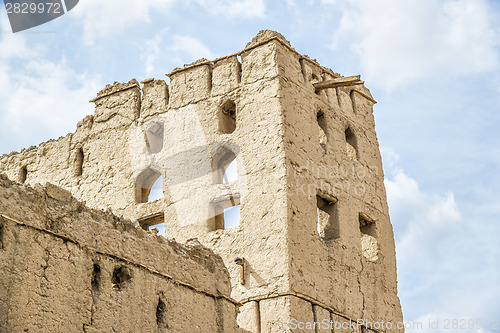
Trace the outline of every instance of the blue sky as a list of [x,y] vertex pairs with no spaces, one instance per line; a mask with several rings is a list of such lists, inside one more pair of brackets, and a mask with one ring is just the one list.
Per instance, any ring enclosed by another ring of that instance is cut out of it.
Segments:
[[[7,153],[74,131],[77,122],[87,114],[93,113],[93,105],[87,102],[109,82],[162,77],[174,68],[202,57],[211,59],[238,51],[261,29],[277,30],[285,36],[299,52],[315,58],[322,64],[346,76],[360,74],[378,102],[375,106],[377,132],[383,156],[389,205],[396,238],[400,296],[406,321],[425,321],[429,318],[438,318],[443,323],[446,318],[500,318],[500,211],[499,178],[500,150],[498,134],[500,127],[500,1],[494,0],[305,0],[270,1],[266,0],[143,0],[82,0],[71,12],[51,22],[25,32],[11,34],[5,10],[0,8],[0,153]],[[495,332],[485,329],[464,332]]]

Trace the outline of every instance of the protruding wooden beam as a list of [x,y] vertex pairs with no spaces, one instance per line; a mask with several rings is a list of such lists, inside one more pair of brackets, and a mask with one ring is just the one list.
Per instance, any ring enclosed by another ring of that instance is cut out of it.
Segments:
[[318,82],[313,84],[314,87],[316,91],[319,91],[330,88],[334,88],[342,86],[357,85],[363,84],[365,82],[360,80],[360,75],[355,75],[357,76],[341,77],[329,80]]
[[374,219],[363,213],[359,213],[359,222],[361,227],[363,227],[372,224],[376,222]]
[[236,259],[235,257],[235,263],[240,266],[240,284],[243,285],[245,284],[245,263],[243,258],[241,258],[237,257]]
[[149,227],[160,223],[164,222],[164,212],[157,212],[159,213],[150,214],[150,215],[139,218],[137,220],[139,224],[144,230],[148,230]]

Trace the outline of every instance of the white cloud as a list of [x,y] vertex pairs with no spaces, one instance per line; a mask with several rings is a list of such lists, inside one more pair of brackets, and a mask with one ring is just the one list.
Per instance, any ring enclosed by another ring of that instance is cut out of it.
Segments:
[[190,36],[184,36],[176,35],[172,38],[173,40],[172,51],[181,53],[186,55],[192,60],[196,60],[202,58],[212,59],[216,57],[214,55],[210,50],[205,44],[198,39],[194,37]]
[[2,131],[3,138],[14,137],[24,146],[35,144],[74,131],[76,123],[86,115],[93,113],[93,106],[87,101],[95,95],[101,85],[97,79],[81,73],[77,73],[70,69],[64,62],[57,64],[44,60],[35,60],[27,62],[24,72],[14,72],[5,69],[0,81],[0,86],[6,87],[0,94],[2,101],[2,107],[0,118],[2,124],[9,124]]
[[399,259],[408,262],[412,262],[415,260],[422,260],[422,264],[427,263],[434,264],[437,256],[441,255],[439,247],[440,243],[435,240],[447,238],[450,234],[450,230],[454,230],[459,224],[463,223],[453,193],[448,193],[444,195],[428,194],[421,192],[416,181],[408,176],[402,171],[398,171],[392,180],[386,180],[386,186],[392,215],[404,230],[400,236],[397,245]]
[[[35,55],[40,52],[40,47],[33,48],[27,46],[26,40],[22,34],[5,33],[1,35],[2,39],[0,41],[0,60],[7,60],[11,58],[29,58]],[[4,31],[6,32],[11,31],[11,28],[8,19],[2,15],[0,18],[0,31]]]
[[212,61],[216,56],[202,41],[195,37],[189,36],[173,35],[170,40],[166,40],[166,36],[167,28],[156,34],[153,38],[145,42],[143,46],[143,51],[141,55],[141,59],[145,64],[145,74],[149,76],[158,74],[158,62],[161,61],[162,70],[162,74],[173,69],[175,67],[179,67],[186,63],[189,63],[202,58],[206,58]]
[[266,8],[264,0],[195,0],[195,1],[213,15],[221,15],[228,19],[232,19],[236,20],[247,19],[261,18],[265,16],[265,10]]
[[124,0],[87,0],[79,2],[72,12],[83,20],[83,37],[86,44],[92,44],[98,36],[108,36],[119,33],[131,25],[141,22],[148,22],[150,13],[152,11],[168,9],[176,0],[150,0],[146,1]]
[[44,60],[34,60],[27,63],[26,72],[19,74],[11,74],[11,84],[13,88],[10,92],[10,98],[6,101],[8,106],[8,110],[5,114],[11,125],[23,127],[22,123],[27,119],[39,118],[36,116],[43,110],[43,116],[35,123],[56,129],[68,125],[72,126],[93,108],[88,102],[96,93],[99,89],[99,85],[96,79],[89,78],[86,74],[77,73],[68,67],[64,62],[57,64]]
[[[395,232],[398,269],[399,293],[406,320],[428,322],[429,318],[438,319],[442,325],[445,318],[486,318],[497,315],[495,312],[499,305],[500,287],[488,282],[500,278],[500,269],[497,264],[499,252],[499,247],[496,239],[500,233],[500,224],[481,216],[466,203],[457,201],[454,193],[432,193],[421,189],[417,181],[406,174],[398,165],[398,155],[390,149],[383,149],[386,177],[385,181],[391,217]],[[446,332],[441,325],[439,330],[407,330],[407,332]]]
[[[150,13],[154,11],[172,9],[174,4],[180,5],[180,2],[175,0],[149,0],[145,1],[125,0],[86,0],[80,2],[72,12],[76,16],[81,18],[83,23],[83,38],[85,43],[89,45],[93,43],[96,38],[103,36],[109,36],[121,33],[130,26],[138,23],[150,21]],[[263,17],[265,12],[265,4],[264,0],[239,0],[241,1],[221,0],[212,1],[204,0],[192,0],[213,15],[221,15],[227,18],[237,20],[259,18]]]
[[155,64],[158,59],[162,57],[162,50],[161,46],[163,41],[164,36],[168,29],[164,29],[157,33],[152,39],[145,41],[142,47],[143,51],[141,55],[141,60],[144,62],[146,75],[150,76],[155,74],[155,70],[156,65]]
[[413,0],[404,1],[394,0],[354,0],[344,12],[339,29],[335,32],[335,46],[342,40],[347,42],[359,56],[363,70],[368,79],[376,84],[389,89],[397,85],[444,74],[458,75],[485,71],[497,68],[498,56],[495,49],[498,45],[499,25],[490,10],[486,0],[431,0],[427,1]]
[[16,149],[29,146],[74,131],[75,124],[88,113],[92,113],[93,107],[88,102],[102,86],[96,77],[92,77],[84,73],[78,73],[68,67],[63,58],[58,64],[44,59],[46,49],[38,44],[28,46],[24,34],[3,34],[0,40],[0,93],[0,123],[4,124],[0,136],[1,147],[2,151]]

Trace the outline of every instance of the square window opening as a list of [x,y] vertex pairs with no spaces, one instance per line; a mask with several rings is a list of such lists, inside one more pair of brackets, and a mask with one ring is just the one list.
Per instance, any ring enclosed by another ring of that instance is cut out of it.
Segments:
[[329,195],[323,193],[319,193],[316,197],[317,207],[317,230],[319,235],[323,240],[328,241],[340,238],[338,211],[337,199]]
[[360,230],[362,234],[371,235],[369,236],[376,237],[376,228],[375,221],[367,215],[363,213],[359,213],[359,220]]
[[222,230],[232,228],[238,226],[240,223],[240,207],[239,198],[230,197],[232,198],[226,200],[220,201],[212,205],[214,213],[213,214],[214,217],[209,221],[209,229],[214,230]]
[[378,255],[379,249],[377,237],[376,226],[375,220],[371,218],[367,215],[363,213],[359,213],[359,224],[361,236],[361,247],[362,255],[369,261],[374,262],[378,260]]

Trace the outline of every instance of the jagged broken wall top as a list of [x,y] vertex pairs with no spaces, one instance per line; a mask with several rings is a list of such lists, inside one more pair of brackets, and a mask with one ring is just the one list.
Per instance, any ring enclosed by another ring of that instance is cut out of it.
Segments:
[[30,186],[15,183],[0,175],[0,280],[0,332],[51,332],[95,332],[164,331],[168,328],[177,332],[236,332],[236,313],[237,303],[230,298],[231,289],[228,273],[220,257],[196,242],[182,245],[136,227],[128,220],[119,218],[110,213],[88,208],[64,190],[51,184]]

